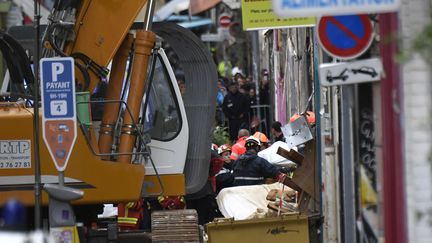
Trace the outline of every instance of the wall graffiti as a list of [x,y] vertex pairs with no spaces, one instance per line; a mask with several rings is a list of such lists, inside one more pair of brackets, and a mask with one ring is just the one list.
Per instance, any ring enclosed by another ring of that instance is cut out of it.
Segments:
[[360,160],[366,169],[369,178],[371,179],[374,186],[376,185],[376,164],[375,141],[375,135],[373,114],[371,110],[367,108],[363,108],[360,112],[359,140],[360,152]]

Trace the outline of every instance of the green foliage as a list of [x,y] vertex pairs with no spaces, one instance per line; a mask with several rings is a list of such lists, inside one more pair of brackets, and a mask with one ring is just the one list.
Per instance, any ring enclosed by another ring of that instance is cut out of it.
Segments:
[[227,127],[223,127],[217,126],[214,130],[212,135],[212,143],[216,144],[219,146],[225,144],[231,144],[229,133]]
[[427,25],[426,25],[422,32],[416,37],[413,43],[413,47],[414,51],[418,52],[429,64],[432,64],[432,24],[431,22]]

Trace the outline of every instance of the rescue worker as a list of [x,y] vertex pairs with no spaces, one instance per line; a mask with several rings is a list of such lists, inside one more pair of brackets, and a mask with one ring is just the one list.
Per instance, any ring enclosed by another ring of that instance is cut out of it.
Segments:
[[263,133],[259,132],[255,132],[253,136],[253,137],[257,138],[260,142],[261,144],[260,149],[261,151],[269,147],[270,146],[269,142],[270,142],[266,135]]
[[238,159],[238,157],[246,152],[245,143],[246,140],[250,135],[249,131],[246,129],[242,129],[238,131],[238,138],[237,142],[233,145],[231,153],[230,158],[234,161]]
[[245,154],[240,156],[238,160],[234,162],[233,167],[234,182],[233,184],[234,186],[255,185],[263,184],[266,178],[273,178],[279,181],[285,177],[285,174],[281,173],[277,167],[266,160],[262,158],[257,156],[257,154],[260,150],[260,141],[252,136],[247,139],[245,144],[247,151]]
[[210,164],[209,175],[208,179],[210,182],[212,186],[213,192],[216,192],[216,176],[218,173],[223,167],[225,162],[223,158],[219,155],[217,151],[213,151],[211,152],[212,154]]
[[282,125],[281,124],[279,121],[275,121],[272,125],[271,128],[271,132],[274,138],[274,142],[280,141],[285,142],[285,138],[283,134],[281,129]]
[[223,158],[224,162],[224,164],[222,168],[216,175],[216,193],[218,194],[223,188],[230,187],[232,186],[234,178],[232,173],[232,169],[231,167],[232,163],[230,156],[231,152],[231,148],[229,144],[225,144],[220,146],[218,151],[219,155]]
[[236,81],[231,81],[228,87],[229,92],[225,97],[222,106],[222,110],[229,122],[229,127],[230,137],[233,142],[236,138],[237,133],[240,129],[249,127],[248,121],[248,117],[250,106],[248,97],[238,92],[238,85]]
[[124,203],[120,203],[117,205],[118,209],[118,215],[117,219],[118,225],[121,230],[135,230],[140,229],[141,224],[143,219],[144,209],[144,203],[143,199],[138,200],[140,201],[134,202]]
[[185,204],[185,200],[183,196],[159,196],[157,199],[162,208],[162,209],[169,210],[184,209],[186,205]]

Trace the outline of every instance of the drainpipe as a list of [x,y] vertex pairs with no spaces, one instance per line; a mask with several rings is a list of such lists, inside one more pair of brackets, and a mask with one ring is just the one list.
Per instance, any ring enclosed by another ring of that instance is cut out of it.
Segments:
[[398,17],[397,13],[386,13],[379,16],[381,42],[380,45],[380,51],[386,76],[381,81],[382,121],[383,149],[383,173],[384,195],[384,226],[385,242],[399,243],[403,243],[407,242],[407,225],[404,174],[403,148],[402,143],[403,136],[401,126],[402,88],[400,70],[399,66],[396,62],[396,55],[398,52],[398,43],[395,37],[398,33]]

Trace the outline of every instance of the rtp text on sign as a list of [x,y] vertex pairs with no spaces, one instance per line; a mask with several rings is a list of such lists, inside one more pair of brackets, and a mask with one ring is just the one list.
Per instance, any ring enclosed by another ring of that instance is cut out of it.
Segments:
[[41,84],[42,106],[43,112],[42,120],[43,138],[58,171],[64,171],[66,167],[73,147],[75,142],[77,133],[76,128],[76,109],[74,63],[73,57],[65,57],[63,58],[43,58],[40,62]]

